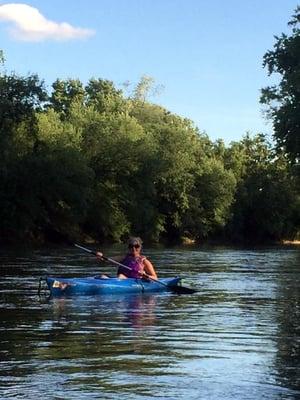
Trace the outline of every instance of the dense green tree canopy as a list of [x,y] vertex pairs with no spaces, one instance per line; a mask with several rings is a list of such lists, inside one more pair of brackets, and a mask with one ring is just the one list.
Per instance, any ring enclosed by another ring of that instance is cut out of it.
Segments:
[[264,57],[264,66],[267,67],[269,74],[279,74],[280,80],[278,84],[264,88],[262,91],[261,101],[269,106],[269,115],[273,121],[274,133],[279,149],[286,151],[290,158],[295,163],[299,163],[300,159],[300,24],[300,6],[298,6],[292,19],[289,23],[292,29],[290,36],[283,34],[277,38],[273,50],[268,51]]
[[240,141],[227,146],[220,140],[214,143],[189,120],[174,114],[162,107],[148,101],[153,80],[144,76],[128,97],[110,81],[93,78],[85,85],[77,79],[55,80],[50,94],[45,90],[43,82],[35,75],[24,76],[2,73],[0,77],[0,241],[87,239],[102,241],[120,241],[133,233],[153,241],[168,240],[177,241],[184,237],[202,242],[210,239],[255,241],[278,240],[295,237],[300,225],[300,207],[297,186],[291,167],[283,152],[276,152],[263,135],[246,136]]
[[299,225],[299,214],[300,199],[297,193],[297,183],[290,171],[289,163],[283,155],[278,155],[262,134],[252,138],[247,134],[241,142],[235,143],[226,151],[225,164],[232,169],[237,180],[235,200],[232,204],[232,214],[226,228],[227,233],[231,238],[239,240],[248,240],[254,242],[261,242],[266,240],[275,241],[285,238],[292,238],[296,236]]

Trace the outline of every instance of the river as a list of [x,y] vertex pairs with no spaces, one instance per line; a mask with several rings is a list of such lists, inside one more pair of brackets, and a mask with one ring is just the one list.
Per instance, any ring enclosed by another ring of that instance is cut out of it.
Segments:
[[[145,253],[153,262],[161,277],[177,275],[183,276],[186,285],[191,285],[200,290],[192,295],[161,294],[149,295],[80,297],[51,299],[43,289],[41,297],[37,295],[39,277],[47,274],[62,276],[90,276],[100,272],[115,273],[115,267],[106,265],[100,268],[93,256],[71,248],[28,250],[0,250],[0,399],[31,399],[152,399],[259,400],[300,399],[300,248],[231,249],[227,248],[198,249],[194,247],[180,248],[157,248],[145,249]],[[105,255],[112,256],[120,252],[120,247],[105,248]]]

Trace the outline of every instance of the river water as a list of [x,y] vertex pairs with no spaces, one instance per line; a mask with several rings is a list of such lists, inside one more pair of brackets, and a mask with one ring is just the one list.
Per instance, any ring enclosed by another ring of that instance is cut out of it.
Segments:
[[[270,248],[247,250],[222,248],[203,249],[189,248],[162,248],[146,249],[145,253],[153,262],[161,277],[181,275],[186,283],[200,290],[192,295],[161,294],[149,295],[80,297],[52,299],[43,291],[41,297],[37,295],[39,277],[48,274],[62,276],[86,276],[106,272],[115,273],[115,268],[107,265],[100,268],[93,257],[72,248],[40,250],[2,250],[0,254],[0,399],[31,399],[191,399],[220,400],[300,399],[300,250],[295,248]],[[120,247],[105,248],[105,254],[112,256],[120,252]]]

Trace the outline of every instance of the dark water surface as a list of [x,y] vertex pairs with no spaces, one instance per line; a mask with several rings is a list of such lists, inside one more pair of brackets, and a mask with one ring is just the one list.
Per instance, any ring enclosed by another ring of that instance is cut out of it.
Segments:
[[[84,276],[96,274],[100,271],[93,257],[69,248],[32,251],[0,251],[0,399],[207,399],[211,400],[228,399],[300,399],[300,250],[279,248],[251,250],[177,248],[173,249],[152,249],[146,252],[156,266],[160,276],[180,275],[185,277],[185,283],[200,288],[199,294],[191,295],[158,294],[151,295],[82,297],[51,299],[37,296],[38,278],[46,274],[72,276]],[[108,256],[118,252],[117,248],[105,249]],[[115,268],[106,266],[103,271],[114,272]]]

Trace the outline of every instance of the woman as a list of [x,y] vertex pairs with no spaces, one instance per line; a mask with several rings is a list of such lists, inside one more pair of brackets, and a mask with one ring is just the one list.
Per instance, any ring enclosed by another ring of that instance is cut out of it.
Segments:
[[[131,237],[128,242],[128,251],[125,257],[116,257],[113,259],[124,265],[119,267],[117,274],[118,278],[122,279],[131,278],[147,278],[157,279],[157,275],[155,271],[154,267],[150,261],[146,257],[141,254],[142,246],[142,240],[138,237]],[[97,257],[102,260],[103,253],[97,251]],[[104,278],[107,276],[101,276]]]

